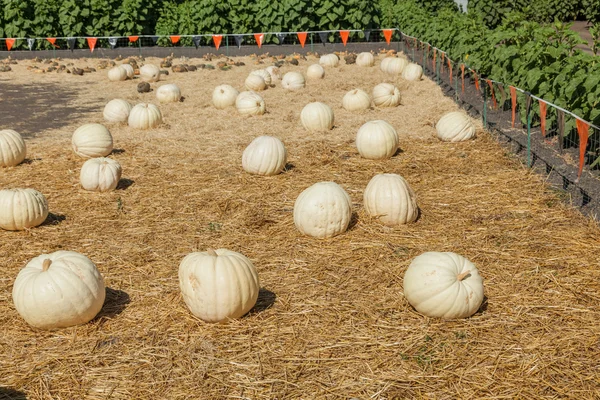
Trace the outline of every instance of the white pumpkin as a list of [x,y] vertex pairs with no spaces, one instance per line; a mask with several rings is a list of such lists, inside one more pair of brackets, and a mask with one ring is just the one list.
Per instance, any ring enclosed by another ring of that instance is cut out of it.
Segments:
[[121,166],[118,162],[109,158],[100,157],[102,158],[93,158],[86,161],[83,165],[80,172],[80,183],[85,190],[103,192],[114,190],[117,186],[121,176],[122,171]]
[[270,74],[271,78],[271,83],[273,83],[277,82],[281,80],[281,73],[279,68],[275,66],[270,66],[266,68],[266,71]]
[[389,65],[390,62],[396,58],[391,56],[389,57],[387,57],[383,58],[380,64],[380,68],[382,72],[386,72],[387,74],[387,69]]
[[236,107],[239,113],[245,115],[261,115],[265,113],[266,109],[265,103],[262,97],[256,93],[249,91],[239,93],[236,99]]
[[156,97],[159,102],[164,103],[175,102],[179,102],[181,98],[181,92],[178,86],[174,84],[167,84],[159,87],[156,92]]
[[470,118],[466,113],[459,111],[451,112],[446,114],[439,119],[436,125],[437,137],[443,141],[452,142],[456,142],[468,140],[474,137],[476,132],[475,127]]
[[350,91],[345,94],[342,100],[342,105],[345,110],[350,111],[359,111],[369,109],[371,105],[371,98],[367,93],[360,89],[355,89]]
[[250,73],[250,75],[257,75],[263,78],[264,81],[267,86],[271,85],[272,81],[271,74],[266,70],[268,69],[258,69],[260,70],[255,70]]
[[413,259],[404,276],[404,294],[409,303],[420,313],[427,316],[447,319],[466,318],[477,312],[483,302],[484,292],[483,280],[474,264],[465,258],[455,253],[449,252],[426,252]]
[[362,157],[369,159],[384,159],[392,157],[397,150],[399,141],[398,136],[394,128],[388,122],[381,120],[375,120],[364,123],[358,131],[356,141],[357,150]]
[[120,65],[120,67],[124,69],[126,71],[127,75],[127,79],[133,79],[135,75],[135,71],[132,65],[128,63],[125,63]]
[[140,103],[133,107],[130,113],[128,120],[128,125],[133,128],[140,129],[147,129],[156,127],[162,123],[162,115],[158,107],[153,104],[147,103]]
[[26,158],[26,145],[21,135],[16,131],[6,129],[8,130],[0,130],[0,167],[11,167],[19,164]]
[[80,156],[88,158],[97,157],[104,157],[111,153],[113,149],[113,140],[112,136],[107,128],[100,124],[93,123],[89,124],[84,124],[76,130],[72,136],[72,147],[75,153]]
[[370,216],[375,217],[386,226],[394,226],[413,222],[417,219],[419,212],[415,194],[409,185],[402,176],[395,174],[388,173],[375,175],[369,182],[363,194],[363,204],[366,211]]
[[403,78],[409,81],[418,81],[422,79],[423,71],[422,67],[419,65],[415,63],[409,63],[404,69],[402,73]]
[[155,82],[159,81],[160,77],[160,71],[159,67],[153,64],[144,64],[139,70],[141,79],[142,79],[147,82]]
[[328,67],[337,67],[339,63],[339,57],[335,54],[331,53],[331,54],[324,55],[320,57],[319,64]]
[[390,74],[398,75],[402,73],[404,69],[409,63],[410,62],[406,59],[401,57],[393,57],[395,58],[391,58],[389,62],[387,63],[385,72],[389,73]]
[[282,141],[276,137],[268,136],[261,136],[254,139],[243,152],[242,161],[243,169],[249,173],[268,176],[279,174],[285,167],[287,159],[287,151]]
[[387,83],[381,83],[374,87],[373,92],[373,102],[376,106],[381,107],[395,107],[399,105],[401,100],[401,95],[399,90],[394,85]]
[[116,66],[110,69],[109,69],[107,74],[110,81],[123,81],[127,79],[127,71],[123,68],[120,66]]
[[22,230],[38,226],[44,222],[48,215],[48,206],[47,201],[43,194],[33,189],[5,189],[0,191],[0,228],[13,231],[18,230]]
[[43,254],[32,259],[18,274],[13,287],[12,296],[16,310],[27,323],[36,328],[48,330],[64,328],[87,323],[98,314],[104,303],[106,292],[104,281],[95,264],[88,257],[73,251],[57,251],[50,254]]
[[321,65],[317,64],[311,64],[307,69],[307,77],[310,79],[320,79],[324,78],[325,74],[325,70],[324,69]]
[[374,64],[374,57],[372,53],[368,52],[362,52],[357,55],[356,62],[357,65],[363,67],[372,67]]
[[266,89],[267,85],[265,81],[262,76],[250,74],[246,79],[245,82],[245,86],[248,90],[253,91],[261,91]]
[[327,238],[335,236],[346,231],[350,223],[352,212],[352,205],[350,197],[343,188],[334,182],[319,182],[309,187],[302,192],[295,201],[293,214],[295,226],[301,233],[318,238]]
[[314,102],[306,105],[301,112],[301,122],[305,129],[309,131],[321,131],[332,130],[334,123],[334,114],[332,109],[326,104],[319,102]]
[[113,99],[106,104],[103,111],[103,115],[105,120],[111,122],[127,122],[130,112],[133,106],[128,102],[124,100],[120,99]]
[[292,71],[285,74],[283,77],[281,84],[282,88],[286,90],[294,91],[302,89],[305,87],[305,78],[301,73]]
[[179,268],[179,285],[186,305],[195,316],[207,322],[214,323],[224,323],[231,319],[240,318],[251,310],[257,302],[260,286],[258,273],[250,260],[242,254],[225,249],[218,249],[205,252],[196,252],[188,254],[181,262]]
[[231,106],[235,105],[237,96],[239,95],[239,91],[231,86],[224,84],[225,85],[220,85],[215,88],[212,95],[212,101],[215,108],[220,109],[224,109]]

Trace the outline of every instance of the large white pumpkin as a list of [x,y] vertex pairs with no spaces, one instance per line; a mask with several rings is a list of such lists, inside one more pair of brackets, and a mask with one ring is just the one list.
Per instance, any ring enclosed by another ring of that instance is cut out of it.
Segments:
[[366,188],[363,195],[363,204],[366,211],[369,215],[375,217],[386,226],[394,226],[413,222],[417,219],[419,212],[415,194],[409,185],[402,176],[395,174],[387,173],[376,175],[371,179]]
[[125,63],[120,65],[120,67],[124,69],[126,71],[127,75],[127,79],[133,79],[135,75],[135,73],[134,69],[132,65],[128,63]]
[[295,226],[303,234],[319,238],[327,238],[335,236],[346,231],[350,223],[352,212],[352,205],[350,197],[343,188],[334,182],[319,182],[309,187],[302,192],[295,201],[293,214]]
[[389,73],[390,74],[398,75],[402,73],[404,69],[409,63],[410,62],[406,59],[401,57],[395,57],[390,59],[390,61],[386,64],[386,68],[385,72]]
[[381,107],[395,107],[399,105],[401,100],[401,95],[399,90],[394,85],[387,83],[381,83],[374,87],[373,92],[373,102],[376,106]]
[[243,169],[249,173],[261,175],[275,175],[280,173],[285,167],[287,159],[287,151],[282,141],[276,137],[268,136],[261,136],[254,139],[243,152],[242,161]]
[[179,268],[179,282],[184,301],[193,315],[207,322],[216,323],[224,323],[231,319],[240,318],[252,309],[256,303],[260,288],[259,279],[256,269],[250,260],[242,254],[225,249],[203,251],[188,254],[181,262]]
[[48,215],[48,204],[46,199],[43,194],[33,189],[5,189],[0,191],[0,228],[7,230],[22,230],[38,226],[44,222]]
[[266,68],[266,71],[270,74],[271,78],[271,83],[274,83],[281,80],[281,73],[279,68],[275,66],[270,66]]
[[355,89],[350,91],[345,94],[342,100],[342,105],[345,110],[350,111],[359,111],[369,109],[371,105],[371,98],[367,93],[360,89]]
[[483,280],[474,264],[460,255],[450,252],[426,252],[413,259],[404,276],[404,294],[409,303],[420,313],[427,316],[447,319],[466,318],[477,312],[483,302],[484,292]]
[[437,137],[443,141],[456,142],[468,140],[474,137],[476,130],[470,118],[466,113],[459,111],[455,111],[446,114],[439,119],[436,125]]
[[386,57],[384,58],[383,58],[380,64],[380,68],[382,72],[387,72],[387,69],[389,65],[389,63],[395,59],[395,57]]
[[307,77],[310,79],[320,79],[324,78],[325,74],[325,70],[324,69],[321,65],[317,64],[311,64],[307,69]]
[[334,67],[338,66],[339,62],[339,57],[335,54],[331,53],[331,54],[324,55],[320,57],[319,64],[328,67]]
[[384,159],[392,157],[397,150],[399,141],[397,133],[393,127],[385,121],[381,120],[375,120],[364,123],[358,131],[356,141],[357,150],[362,157],[369,159]]
[[305,129],[309,131],[323,131],[332,130],[334,123],[334,114],[332,109],[326,104],[319,102],[314,102],[306,105],[301,112],[301,122]]
[[8,130],[0,130],[0,167],[11,167],[19,164],[26,158],[26,145],[21,135],[16,131],[6,129]]
[[286,90],[294,91],[302,89],[305,87],[305,78],[301,73],[292,71],[285,74],[281,82],[281,86]]
[[261,91],[266,89],[267,85],[265,81],[262,76],[254,74],[250,74],[246,79],[245,82],[245,86],[248,90],[253,91]]
[[122,170],[120,164],[115,160],[101,157],[103,158],[93,158],[86,161],[83,165],[80,172],[80,183],[85,190],[103,192],[113,190],[116,188],[121,177]]
[[247,115],[261,115],[265,113],[266,109],[265,103],[262,97],[256,93],[251,91],[242,92],[237,96],[235,104],[237,109],[240,114]]
[[72,147],[75,153],[83,157],[91,158],[94,157],[104,157],[111,153],[113,149],[113,140],[112,136],[107,128],[100,124],[93,123],[89,124],[84,124],[76,130],[72,136]]
[[417,81],[421,80],[423,74],[423,70],[421,66],[415,63],[409,63],[404,69],[402,73],[403,78],[409,81]]
[[140,78],[147,82],[155,82],[159,81],[160,77],[160,71],[159,67],[153,64],[144,64],[140,69]]
[[18,274],[13,287],[12,297],[16,309],[26,322],[36,328],[48,330],[64,328],[86,323],[93,319],[101,309],[104,303],[106,291],[103,278],[96,266],[90,259],[79,253],[72,251],[57,251],[49,254],[43,254],[32,259]]
[[128,120],[128,125],[133,128],[140,129],[147,129],[156,127],[162,123],[162,115],[158,107],[153,104],[147,103],[140,103],[133,107],[130,113]]
[[175,102],[179,102],[181,98],[181,92],[178,86],[174,84],[167,84],[159,87],[156,92],[156,97],[159,102],[164,103]]
[[123,81],[127,79],[127,70],[121,66],[115,66],[108,70],[107,74],[110,81]]
[[220,109],[224,109],[231,106],[235,105],[237,96],[239,95],[239,91],[233,87],[229,85],[223,84],[225,85],[220,85],[215,88],[212,95],[212,101],[215,108]]
[[127,122],[130,112],[133,106],[128,102],[124,100],[120,99],[113,99],[106,104],[103,111],[103,115],[105,120],[111,122]]
[[262,77],[266,85],[267,86],[271,85],[272,81],[272,78],[270,72],[266,69],[258,69],[260,70],[255,70],[250,73],[250,75],[256,75]]
[[372,53],[368,52],[362,52],[357,55],[356,62],[357,65],[363,67],[372,67],[374,64],[374,57]]

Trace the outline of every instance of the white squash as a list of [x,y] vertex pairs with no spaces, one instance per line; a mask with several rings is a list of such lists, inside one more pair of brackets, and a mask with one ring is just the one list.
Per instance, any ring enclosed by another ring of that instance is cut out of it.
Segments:
[[103,278],[96,266],[90,259],[79,253],[72,251],[57,251],[50,254],[43,254],[32,259],[18,274],[13,287],[12,296],[16,310],[27,323],[36,328],[48,330],[64,328],[87,323],[98,314],[104,303],[106,291]]
[[267,86],[270,86],[272,82],[272,78],[270,73],[266,70],[268,69],[258,69],[260,70],[255,70],[250,73],[250,75],[257,75],[263,78],[264,81]]
[[439,119],[436,125],[437,137],[443,141],[452,142],[466,141],[474,137],[476,132],[475,127],[470,118],[466,113],[459,111],[454,111],[446,114]]
[[249,173],[269,176],[279,174],[285,167],[287,159],[287,151],[282,141],[276,137],[268,136],[261,136],[254,139],[243,152],[242,161],[243,169]]
[[167,84],[159,87],[156,92],[156,97],[159,102],[164,103],[175,102],[179,102],[181,98],[181,92],[178,86],[174,84]]
[[393,57],[395,58],[391,58],[389,62],[387,63],[385,72],[390,73],[388,74],[398,75],[402,73],[404,69],[409,63],[410,62],[406,59],[401,57]]
[[320,79],[324,78],[325,74],[325,70],[324,69],[321,65],[317,64],[311,64],[307,69],[307,77],[310,79]]
[[121,166],[118,162],[109,158],[100,157],[102,158],[93,158],[86,161],[83,165],[80,172],[80,183],[85,190],[103,192],[114,190],[117,186],[121,176],[122,171]]
[[246,79],[245,82],[245,86],[248,90],[253,91],[261,91],[266,89],[267,85],[265,81],[262,76],[250,74]]
[[400,175],[387,173],[375,175],[369,182],[363,194],[363,204],[366,211],[370,216],[375,217],[386,226],[394,226],[413,222],[417,219],[419,212],[415,194],[408,183]]
[[402,73],[403,78],[409,81],[418,81],[422,79],[423,71],[422,67],[419,65],[415,63],[409,63],[404,69]]
[[266,109],[265,103],[262,97],[256,93],[249,91],[239,93],[236,99],[236,107],[239,113],[245,115],[261,115],[265,113]]
[[292,71],[285,74],[283,77],[281,84],[282,88],[286,90],[294,91],[302,89],[305,87],[305,78],[301,73]]
[[89,124],[84,124],[76,130],[72,136],[72,147],[75,153],[80,156],[88,158],[97,157],[104,157],[111,153],[113,149],[113,140],[112,136],[107,128],[100,124],[93,123]]
[[251,310],[257,302],[260,286],[258,273],[250,260],[242,254],[225,249],[219,249],[214,251],[210,249],[206,252],[196,252],[188,254],[181,262],[179,268],[179,285],[186,305],[195,316],[207,322],[214,323],[224,323],[231,319],[240,318]]
[[372,53],[368,52],[362,52],[357,55],[356,62],[357,65],[363,67],[372,67],[374,64],[374,57]]
[[339,57],[335,54],[331,53],[331,54],[324,55],[320,57],[319,64],[324,66],[327,67],[337,67],[339,63]]
[[147,82],[155,82],[159,81],[160,77],[160,71],[159,67],[153,64],[144,64],[139,70],[141,79]]
[[113,99],[107,103],[103,111],[103,115],[105,120],[111,122],[127,122],[130,112],[133,106],[128,102],[124,100],[120,99]]
[[140,129],[147,129],[156,127],[162,123],[162,115],[158,107],[153,104],[147,103],[140,103],[133,107],[130,113],[128,120],[128,125],[133,128]]
[[319,102],[314,102],[306,105],[301,112],[301,122],[305,129],[309,131],[321,131],[332,130],[334,123],[334,114],[332,109],[326,104]]
[[369,159],[384,159],[392,157],[397,150],[399,141],[398,136],[394,128],[388,122],[381,120],[375,120],[364,123],[358,131],[356,141],[357,150],[362,157]]
[[220,85],[215,88],[212,95],[212,101],[215,108],[220,109],[224,109],[231,106],[235,105],[237,96],[239,95],[239,91],[231,86],[224,84],[225,85]]
[[110,69],[109,69],[107,74],[110,81],[123,81],[127,79],[127,71],[123,68],[120,66],[116,66]]
[[343,98],[342,103],[343,108],[348,111],[359,111],[369,109],[371,105],[371,98],[367,93],[360,89],[355,89],[346,93]]
[[271,78],[271,83],[274,83],[280,81],[282,76],[279,68],[275,66],[270,66],[266,68],[266,71],[270,74]]
[[427,316],[447,319],[466,318],[477,312],[483,302],[484,292],[483,280],[474,264],[460,255],[450,252],[426,252],[413,259],[404,276],[404,294],[409,303],[420,313]]
[[11,167],[19,164],[26,158],[26,145],[21,135],[16,131],[6,129],[8,130],[0,130],[0,167]]
[[395,107],[399,105],[401,101],[401,96],[400,92],[394,85],[387,83],[381,83],[374,87],[373,92],[373,102],[376,106],[381,107]]
[[18,230],[22,230],[38,226],[45,221],[49,213],[47,201],[43,194],[33,189],[5,189],[0,191],[0,228],[13,231]]
[[350,197],[343,188],[334,182],[319,182],[309,187],[302,192],[295,201],[293,214],[295,226],[301,233],[318,238],[327,238],[335,236],[346,231],[350,223],[352,212],[352,205]]
[[380,68],[382,72],[386,72],[387,74],[387,69],[389,65],[390,62],[396,58],[392,56],[387,57],[383,58],[380,64]]
[[124,69],[126,71],[127,75],[127,79],[133,79],[135,75],[135,73],[134,69],[132,65],[128,63],[125,63],[120,65],[120,67]]

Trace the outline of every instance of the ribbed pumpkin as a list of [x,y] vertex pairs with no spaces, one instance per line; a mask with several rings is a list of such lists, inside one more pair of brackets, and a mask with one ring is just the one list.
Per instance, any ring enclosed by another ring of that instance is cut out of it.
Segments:
[[398,137],[394,128],[388,122],[381,120],[373,120],[362,125],[357,134],[356,143],[357,149],[362,157],[369,159],[384,159],[392,157],[398,149]]
[[466,318],[474,314],[481,306],[484,296],[483,280],[474,264],[462,256],[451,252],[426,252],[416,257],[411,263],[405,273],[403,282],[404,294],[409,303],[420,313],[427,316],[448,319]]
[[253,91],[261,91],[266,89],[267,85],[265,81],[262,76],[254,74],[251,74],[246,78],[245,82],[245,86],[248,90]]
[[305,189],[298,197],[295,202],[293,215],[295,225],[301,233],[318,238],[327,238],[335,236],[346,231],[350,223],[352,212],[352,206],[351,199],[343,188],[334,182],[319,182]]
[[468,140],[475,136],[476,130],[471,120],[467,114],[460,111],[452,112],[446,114],[439,119],[436,125],[437,137],[443,141],[452,142],[456,142]]
[[305,86],[305,78],[301,73],[292,71],[285,74],[282,79],[281,84],[282,88],[286,90],[294,91],[303,89]]
[[33,189],[5,189],[0,191],[0,228],[7,230],[22,230],[38,226],[44,222],[48,215],[48,204],[46,199],[43,194]]
[[385,72],[396,75],[402,74],[402,73],[404,69],[409,63],[410,62],[406,59],[401,57],[394,57],[396,58],[391,58],[389,62],[386,64],[386,68]]
[[357,65],[363,67],[372,67],[374,64],[374,57],[372,53],[368,52],[362,52],[357,55],[356,62]]
[[268,176],[279,174],[285,167],[287,159],[287,151],[282,141],[276,137],[268,136],[261,136],[254,139],[243,152],[242,161],[243,169],[249,173]]
[[307,69],[307,77],[310,79],[320,79],[324,78],[325,74],[325,70],[324,69],[321,65],[317,64],[311,64]]
[[148,129],[156,127],[162,123],[162,115],[158,107],[153,104],[145,103],[140,103],[133,107],[130,113],[128,120],[128,125],[133,128],[140,129]]
[[261,115],[265,113],[266,109],[265,103],[262,97],[256,93],[249,91],[239,93],[236,99],[236,107],[239,113],[245,115]]
[[260,70],[255,70],[250,73],[250,75],[256,75],[262,77],[264,81],[267,86],[270,86],[272,82],[272,78],[270,73],[265,69],[258,69]]
[[133,79],[135,75],[135,73],[134,69],[132,65],[128,63],[125,63],[120,65],[120,67],[124,69],[126,71],[127,75],[127,79]]
[[306,105],[301,112],[301,122],[305,129],[309,131],[323,131],[332,130],[334,123],[334,114],[332,109],[326,104],[319,102],[314,102]]
[[0,130],[0,167],[11,167],[19,164],[26,158],[26,145],[21,135],[16,131],[6,129],[8,130]]
[[359,111],[369,109],[371,105],[371,101],[370,97],[367,93],[360,89],[355,89],[350,91],[345,94],[342,100],[342,105],[345,110],[350,111]]
[[373,102],[376,106],[381,107],[395,107],[399,105],[401,100],[401,96],[400,92],[394,85],[387,83],[381,83],[374,87],[373,92]]
[[181,92],[178,86],[174,84],[167,84],[159,87],[156,92],[156,97],[159,102],[164,103],[175,102],[179,102],[181,98]]
[[330,54],[324,55],[320,57],[319,64],[324,66],[327,67],[337,67],[339,63],[339,57],[335,54],[331,53],[333,54]]
[[414,222],[417,218],[419,212],[415,195],[409,184],[400,175],[387,173],[375,175],[369,182],[363,194],[363,204],[366,211],[369,215],[375,217],[386,226],[394,226]]
[[237,96],[240,94],[238,90],[229,85],[224,84],[217,86],[213,92],[212,99],[213,105],[218,109],[223,109],[235,105]]
[[395,57],[387,57],[383,58],[380,64],[380,70],[387,73],[387,69],[389,65],[389,63],[395,59]]
[[80,183],[85,190],[92,191],[104,192],[112,190],[116,188],[121,177],[122,170],[120,164],[115,160],[108,158],[100,157],[102,158],[93,158],[86,161],[83,165],[80,172]]
[[210,250],[206,252],[196,252],[188,254],[181,262],[179,268],[179,285],[186,305],[195,316],[207,322],[214,323],[224,323],[231,319],[240,318],[251,310],[257,302],[260,286],[258,273],[250,260],[242,254],[225,249]]
[[109,122],[127,122],[130,112],[133,106],[128,102],[124,100],[120,99],[114,99],[109,101],[104,108],[103,113],[104,119]]
[[107,74],[110,81],[123,81],[127,79],[127,73],[126,69],[125,69],[120,66],[116,66],[109,69]]
[[418,81],[422,79],[423,71],[422,67],[420,65],[413,63],[409,63],[404,69],[402,73],[403,78],[409,81]]
[[75,153],[80,156],[88,158],[97,157],[104,157],[111,153],[113,149],[113,140],[112,136],[107,128],[100,124],[93,123],[89,124],[84,124],[76,130],[72,136],[72,147]]
[[155,82],[159,81],[160,77],[160,70],[158,66],[151,64],[144,64],[140,69],[140,75],[141,79],[147,82]]

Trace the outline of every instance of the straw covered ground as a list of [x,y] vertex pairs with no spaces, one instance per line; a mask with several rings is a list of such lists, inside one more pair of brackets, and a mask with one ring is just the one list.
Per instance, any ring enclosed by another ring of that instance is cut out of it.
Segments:
[[[137,94],[135,81],[109,82],[104,71],[79,76],[27,71],[31,61],[22,61],[0,77],[5,85],[54,83],[78,94],[63,105],[73,107],[83,104],[98,111],[73,117],[58,128],[46,129],[27,141],[29,162],[0,170],[1,188],[32,187],[46,195],[52,215],[44,225],[24,232],[0,231],[0,387],[24,393],[27,399],[187,399],[191,398],[306,399],[371,398],[375,399],[534,398],[596,399],[600,390],[600,238],[598,226],[561,201],[560,194],[547,186],[541,177],[530,173],[479,128],[476,140],[456,144],[442,143],[435,138],[434,121],[457,107],[432,81],[408,82],[379,71],[380,56],[372,69],[342,64],[299,92],[285,92],[279,84],[262,93],[269,113],[255,117],[240,116],[234,108],[221,111],[210,106],[213,87],[227,82],[241,90],[247,73],[260,67],[248,56],[241,67],[170,74],[153,89],[166,82],[178,84],[186,100],[161,106],[165,124],[156,129],[138,132],[125,125],[108,124],[117,150],[110,156],[122,163],[124,183],[118,190],[104,194],[83,191],[78,179],[83,160],[73,153],[69,140],[76,127],[89,122],[103,123],[102,108],[112,98],[156,103],[155,93]],[[82,326],[50,332],[32,330],[16,312],[10,295],[16,274],[34,256],[62,249],[77,251],[93,259],[108,286],[106,303],[98,318]],[[263,287],[257,307],[246,317],[221,325],[207,324],[193,317],[182,300],[178,284],[178,265],[187,253],[222,247],[243,253],[255,263]],[[403,298],[403,274],[412,258],[426,251],[454,251],[475,262],[484,280],[486,299],[480,311],[466,320],[444,321],[420,316]],[[352,198],[356,217],[347,233],[325,241],[303,236],[293,227],[293,203],[301,191],[318,181],[336,181]],[[375,173],[394,172],[406,178],[418,196],[421,218],[411,225],[388,228],[369,218],[362,208],[362,192]],[[241,152],[259,134],[281,137],[288,150],[288,170],[271,178],[251,175],[241,169]],[[362,160],[353,144],[356,132],[364,122],[382,118],[398,129],[401,152],[388,161]],[[404,95],[401,107],[350,114],[341,107],[342,95],[356,87],[369,91],[379,82],[394,82]],[[303,105],[321,100],[335,109],[335,128],[326,134],[305,132],[298,119]],[[285,64],[281,72],[302,71],[319,60],[311,56],[297,66]],[[98,58],[75,62],[94,67]],[[199,58],[189,64],[207,63]]]

